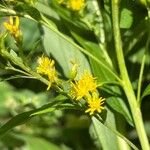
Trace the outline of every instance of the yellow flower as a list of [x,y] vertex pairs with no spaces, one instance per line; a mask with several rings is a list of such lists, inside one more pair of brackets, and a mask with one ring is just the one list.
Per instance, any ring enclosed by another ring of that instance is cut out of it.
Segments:
[[12,35],[17,39],[21,36],[21,33],[19,27],[19,23],[20,25],[19,21],[19,17],[17,16],[14,17],[10,16],[9,19],[9,23],[5,22],[4,23],[4,27],[8,30],[9,30]]
[[104,106],[102,106],[104,103],[105,98],[100,97],[99,98],[98,93],[94,93],[96,92],[92,93],[92,97],[90,94],[87,98],[88,107],[90,107],[84,112],[91,114],[89,115],[93,115],[95,111],[99,112],[100,113],[104,108]]
[[76,97],[76,100],[78,100],[87,95],[88,95],[89,91],[90,92],[96,91],[97,84],[96,84],[95,80],[90,73],[86,72],[85,72],[82,77],[79,81],[75,81],[75,83],[72,83],[72,87],[71,92],[74,97]]
[[68,0],[67,5],[68,8],[74,11],[79,11],[80,10],[84,7],[85,3],[85,1],[83,0]]
[[44,75],[48,77],[49,83],[47,90],[51,87],[51,84],[57,81],[57,73],[54,65],[55,63],[55,61],[50,59],[47,57],[42,56],[42,57],[39,58],[38,61],[39,66],[37,68],[37,72]]

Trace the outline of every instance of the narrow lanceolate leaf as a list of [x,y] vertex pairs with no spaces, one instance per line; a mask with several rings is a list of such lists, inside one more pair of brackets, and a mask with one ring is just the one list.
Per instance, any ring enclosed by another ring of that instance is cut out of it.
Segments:
[[144,97],[150,95],[150,83],[145,89],[143,93],[141,98],[143,99]]
[[55,108],[51,107],[50,108],[46,108],[44,109],[31,114],[30,117],[33,116],[47,113],[51,112],[55,110]]
[[19,114],[15,116],[7,122],[2,126],[0,128],[0,137],[1,137],[7,132],[13,128],[19,125],[23,124],[34,116],[36,115],[40,115],[46,113],[52,112],[53,111],[57,108],[62,109],[75,109],[73,105],[69,104],[65,104],[65,105],[59,102],[55,101],[50,103],[49,103],[45,105],[40,108],[36,109],[26,112]]
[[[101,145],[102,149],[110,150],[109,149],[113,150],[117,150],[119,149],[118,145],[117,141],[118,142],[117,136],[116,136],[106,128],[105,128],[103,124],[94,117],[92,119],[92,129],[94,132],[97,145],[99,145],[99,148]],[[106,122],[112,125],[113,127],[114,129],[115,127],[115,118],[113,113],[109,111],[108,110]]]
[[110,97],[107,99],[107,103],[111,106],[111,108],[115,110],[119,113],[123,115],[130,125],[134,126],[133,121],[133,120],[129,111],[126,105],[122,99],[117,97]]
[[[120,140],[120,139],[124,141],[127,144],[135,150],[139,150],[136,146],[125,137],[121,134],[115,129],[114,115],[109,111],[109,117],[104,124],[99,121],[99,120],[94,117],[93,116],[92,121],[93,127],[94,129],[97,134],[96,133],[96,137],[98,141],[101,145],[104,148],[102,149],[110,150],[108,149],[115,150],[122,150],[122,147],[121,149],[120,144],[123,142],[121,141]],[[112,123],[114,126],[113,128],[111,125]],[[120,142],[122,142],[121,143],[118,143]]]
[[49,142],[51,141],[48,141],[43,138],[33,136],[29,135],[31,136],[27,135],[16,135],[17,138],[18,136],[18,138],[23,140],[27,144],[27,148],[30,150],[41,150],[41,146],[42,148],[42,150],[61,150],[61,149],[58,145],[54,145],[56,144]]
[[30,116],[34,111],[35,110],[31,111],[25,112],[14,117],[7,122],[2,126],[0,128],[0,137],[1,137],[8,131],[16,126],[23,124],[24,122],[31,118]]
[[46,15],[56,19],[56,20],[60,20],[60,18],[58,14],[55,12],[57,11],[55,11],[50,7],[46,5],[42,2],[37,2],[35,5],[36,8],[42,13]]

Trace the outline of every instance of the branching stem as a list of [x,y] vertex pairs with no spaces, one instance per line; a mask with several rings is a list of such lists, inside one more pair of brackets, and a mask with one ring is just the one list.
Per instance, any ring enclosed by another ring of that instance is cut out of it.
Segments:
[[144,123],[143,123],[141,111],[137,101],[136,98],[134,91],[129,78],[125,63],[123,51],[122,47],[122,43],[121,38],[119,24],[119,0],[112,0],[112,12],[113,28],[115,44],[115,46],[117,57],[118,64],[122,80],[123,80],[123,82],[122,86],[127,97],[129,103],[133,118],[137,132],[137,134],[138,134],[142,149],[145,150],[150,150],[149,145],[148,139],[144,128]]

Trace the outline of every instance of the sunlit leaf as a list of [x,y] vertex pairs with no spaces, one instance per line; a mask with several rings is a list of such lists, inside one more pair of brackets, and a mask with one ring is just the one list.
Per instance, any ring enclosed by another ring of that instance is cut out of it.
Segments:
[[52,55],[57,61],[63,70],[64,73],[66,77],[68,77],[70,76],[70,72],[72,67],[71,61],[74,61],[78,63],[79,65],[80,66],[78,71],[78,75],[81,75],[84,71],[85,70],[90,70],[89,64],[85,56],[80,52],[78,48],[68,41],[54,32],[50,29],[46,27],[42,27],[44,28],[45,35],[44,33],[44,44],[45,50],[48,55]]
[[26,146],[28,150],[41,150],[42,147],[42,150],[61,150],[61,148],[57,145],[53,143],[42,138],[33,136],[25,135],[18,135],[18,137],[22,139],[26,142],[27,146]]
[[121,28],[126,28],[126,29],[130,28],[133,22],[132,12],[129,10],[125,8],[121,11],[120,27]]
[[141,98],[143,99],[144,97],[150,95],[150,83],[145,89],[143,93]]
[[[109,117],[104,124],[99,121],[99,120],[94,117],[92,119],[93,127],[96,133],[96,137],[98,141],[103,148],[104,149],[112,149],[117,150],[115,149],[120,150],[118,149],[122,150],[122,146],[127,144],[133,148],[134,150],[138,150],[138,148],[131,142],[125,137],[116,130],[114,125],[114,121],[115,121],[113,117],[113,115],[110,110],[109,113]],[[123,143],[120,139],[124,141],[126,143]],[[130,149],[128,148],[130,147],[126,146],[127,149]],[[110,125],[113,124],[113,127]],[[111,140],[111,144],[110,142]],[[115,143],[116,142],[118,143]]]

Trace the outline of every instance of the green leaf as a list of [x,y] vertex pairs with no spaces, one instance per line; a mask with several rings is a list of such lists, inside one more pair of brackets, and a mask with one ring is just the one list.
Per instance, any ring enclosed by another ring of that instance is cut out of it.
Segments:
[[[78,109],[78,107],[75,107],[73,104],[67,103],[63,104],[59,104],[61,105],[56,104],[56,106],[45,108],[40,110],[36,112],[31,114],[30,116],[32,116],[39,115],[51,112],[57,109]],[[54,101],[54,103],[55,103],[55,102]]]
[[[56,33],[50,29],[46,27],[43,27],[44,31],[44,46],[47,54],[49,55],[49,54],[53,56],[57,61],[63,70],[63,72],[67,78],[68,77],[70,76],[70,72],[72,65],[71,66],[71,61],[75,61],[80,64],[78,65],[80,66],[78,71],[79,75],[78,73],[79,77],[83,72],[85,70],[89,70],[90,72],[90,69],[88,61],[84,55],[79,51],[79,48],[74,45]],[[73,42],[71,39],[70,40]]]
[[122,150],[122,146],[124,145],[124,146],[126,145],[127,149],[128,149],[127,145],[126,144],[127,144],[132,147],[134,150],[138,150],[138,148],[131,142],[125,137],[121,134],[115,129],[115,120],[114,115],[111,111],[107,111],[109,112],[108,117],[105,123],[104,124],[102,123],[94,117],[92,119],[93,127],[96,133],[97,139],[100,144],[103,148],[103,149],[110,150],[108,149],[115,150],[120,150],[118,149]]
[[[100,49],[99,45],[93,42],[83,39],[83,38],[72,31],[71,32],[73,36],[85,49],[85,50],[89,52],[93,57],[89,57],[91,66],[92,66],[92,69],[94,74],[97,78],[100,83],[102,82],[115,80],[114,76],[112,75],[112,71],[115,75],[115,72],[113,68],[112,68],[108,62],[109,62],[108,58],[104,57],[106,56],[102,50]],[[97,60],[99,61],[96,61]]]
[[129,9],[123,8],[125,9],[122,9],[121,13],[120,24],[120,28],[122,28],[126,29],[130,28],[133,22],[133,18],[132,13]]
[[44,110],[52,107],[56,102],[54,103],[55,102],[51,103],[45,105],[40,108],[26,112],[19,114],[15,116],[7,122],[2,126],[0,128],[0,137],[1,137],[8,131],[16,126],[20,125],[24,123],[32,117],[32,114],[37,113],[38,116],[38,112],[43,110],[44,112]]
[[26,135],[17,135],[18,137],[22,139],[26,142],[27,146],[26,145],[27,150],[41,150],[42,147],[42,150],[61,150],[61,148],[59,146],[52,143],[51,142],[39,137],[37,137]]
[[19,57],[18,57],[17,53],[13,50],[11,49],[9,54],[8,52],[8,56],[10,53],[10,59],[12,56],[12,60],[16,60],[14,61],[17,62],[19,64],[23,64],[23,62],[21,58]]
[[[109,149],[114,150],[119,150],[118,143],[117,136],[115,135],[106,128],[105,127],[104,125],[95,118],[93,116],[92,121],[92,128],[94,129],[92,129],[95,133],[96,138],[98,143],[97,144],[99,145],[99,149],[101,145],[102,147],[102,149],[111,150]],[[112,114],[109,110],[107,114],[107,118],[106,122],[110,122],[108,123],[115,128],[115,119],[113,113]]]
[[21,18],[20,24],[22,33],[23,33],[23,47],[25,51],[31,50],[36,41],[37,41],[41,38],[40,31],[38,25],[38,23],[32,20],[30,20],[26,18]]
[[2,53],[3,57],[4,57],[14,63],[15,65],[20,66],[24,66],[23,62],[21,58],[22,57],[18,57],[17,53],[11,49],[10,52],[10,54],[8,51],[4,50],[2,50]]
[[60,20],[59,15],[55,12],[57,11],[55,11],[50,7],[40,2],[37,2],[35,5],[36,8],[42,13],[46,15],[56,19],[56,20]]
[[145,89],[142,95],[141,99],[142,99],[146,96],[150,95],[150,83]]
[[23,13],[23,12],[28,14],[33,18],[38,21],[42,20],[41,19],[41,14],[40,13],[36,8],[24,3],[17,5],[14,7],[14,11],[15,10],[19,12]]
[[[137,49],[136,50],[132,55],[131,53],[129,57],[128,55],[128,59],[133,63],[141,64],[143,56],[144,55],[146,55],[145,64],[148,65],[149,65],[149,62],[150,54],[148,53],[145,54],[145,47],[139,47],[141,48]],[[135,69],[134,71],[136,71]]]
[[111,107],[111,108],[115,110],[119,113],[123,115],[130,125],[134,126],[133,120],[130,113],[128,108],[122,99],[118,97],[109,97],[108,99],[107,97],[107,102]]
[[37,109],[32,110],[27,112],[22,113],[15,116],[7,122],[2,126],[0,128],[0,137],[2,137],[6,132],[15,127],[19,125],[23,124],[34,116],[36,115],[40,115],[46,113],[52,112],[53,111],[57,108],[58,109],[77,109],[74,105],[66,103],[67,104],[62,104],[62,103],[57,101],[53,101],[53,102],[47,104]]
[[22,124],[30,118],[30,115],[35,111],[33,110],[34,111],[29,111],[18,115],[14,117],[3,125],[3,126],[0,127],[0,137],[1,137],[8,131],[16,126],[21,125]]
[[[63,25],[61,21],[60,23],[62,26],[62,30],[63,28],[63,27],[66,23],[67,25],[67,27],[77,28],[79,29],[83,29],[79,31],[83,32],[85,29],[87,32],[88,28],[86,24],[81,21],[79,21],[80,15],[80,13],[76,13],[76,12],[74,13],[71,11],[65,8],[58,4],[59,3],[55,0],[52,0],[51,7],[53,10],[54,11],[56,11],[58,16],[60,16],[58,17],[62,19],[60,20],[64,20]],[[51,17],[53,17],[52,15]]]
[[135,50],[133,49],[136,44],[141,41],[146,32],[147,29],[145,25],[146,25],[146,23],[145,19],[141,20],[136,24],[137,25],[133,28],[132,33],[127,39],[128,40],[123,42],[125,42],[123,46],[125,47],[123,48],[125,51],[125,57],[131,50]]
[[55,108],[51,107],[53,108],[47,108],[43,110],[41,110],[37,112],[31,114],[30,116],[33,116],[47,113],[51,112],[55,110]]
[[8,102],[9,100],[12,95],[14,89],[11,85],[4,81],[2,81],[4,82],[0,81],[0,94],[1,92],[0,97],[0,115],[5,115],[3,114],[7,113],[8,110],[6,108],[7,104],[7,100]]
[[23,8],[25,12],[27,12],[30,16],[36,20],[40,21],[41,19],[41,15],[39,11],[34,7],[30,6],[25,7],[24,3],[23,5]]

